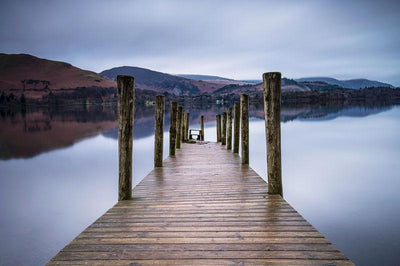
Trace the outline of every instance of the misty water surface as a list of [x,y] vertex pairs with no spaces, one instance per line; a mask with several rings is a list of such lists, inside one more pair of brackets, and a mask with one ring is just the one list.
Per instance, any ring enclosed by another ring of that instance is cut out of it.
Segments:
[[[287,201],[338,248],[356,263],[362,265],[395,264],[400,258],[400,194],[397,190],[400,186],[400,107],[368,108],[355,107],[343,108],[328,107],[305,108],[283,108],[282,113],[282,153],[284,196]],[[0,123],[0,238],[0,265],[43,265],[83,230],[117,202],[117,137],[115,108],[75,108],[60,111],[40,110],[25,113],[15,112],[1,112]],[[138,183],[153,168],[153,151],[154,111],[152,107],[137,109],[135,116],[133,168],[134,184]],[[262,109],[252,108],[250,123],[250,164],[264,179],[266,174],[264,119]],[[205,139],[215,141],[215,114],[222,111],[223,107],[213,106],[203,110],[191,110],[191,128],[199,128],[199,115],[205,115],[206,121]],[[168,140],[169,119],[166,113],[164,140]],[[168,141],[164,142],[164,158],[168,153]]]

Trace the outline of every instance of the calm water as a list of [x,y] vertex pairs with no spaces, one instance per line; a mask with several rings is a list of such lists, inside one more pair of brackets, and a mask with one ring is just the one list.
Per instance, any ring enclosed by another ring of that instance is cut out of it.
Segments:
[[[396,265],[400,258],[400,123],[400,107],[370,108],[355,107],[342,109],[332,108],[284,108],[282,112],[282,154],[284,193],[285,199],[337,247],[356,263],[362,265]],[[42,265],[116,202],[117,196],[117,138],[115,109],[95,109],[76,108],[65,110],[42,110],[25,114],[0,112],[0,265]],[[137,108],[134,132],[134,183],[139,182],[153,167],[153,108]],[[250,165],[264,178],[266,174],[263,110],[253,108],[250,124]],[[192,128],[199,126],[199,115],[205,115],[206,121],[205,140],[215,141],[215,113],[221,111],[220,107],[213,106],[204,110],[191,110]],[[167,113],[164,139],[168,140],[168,117]],[[164,146],[164,155],[168,154],[168,142]]]

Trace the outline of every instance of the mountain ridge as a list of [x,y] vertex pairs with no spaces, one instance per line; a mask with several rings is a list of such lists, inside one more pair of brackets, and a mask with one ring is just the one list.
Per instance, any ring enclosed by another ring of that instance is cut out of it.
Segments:
[[133,66],[122,66],[120,67],[116,67],[100,72],[100,75],[111,80],[115,81],[118,75],[130,75],[135,77],[135,86],[142,89],[151,90],[164,93],[167,92],[176,95],[191,95],[205,93],[210,93],[224,86],[223,84],[189,79],[170,74]]
[[305,77],[303,78],[302,78],[294,79],[299,82],[318,82],[320,81],[328,83],[328,84],[340,86],[344,88],[353,89],[359,89],[367,87],[385,87],[394,88],[394,86],[388,83],[362,78],[343,80],[336,79],[331,77]]
[[[263,92],[262,83],[254,84],[218,76],[189,74],[180,74],[192,79],[139,67],[127,66],[116,67],[103,71],[99,74],[92,71],[80,69],[68,63],[40,58],[26,54],[8,54],[0,53],[0,88],[1,98],[10,97],[23,97],[34,99],[50,98],[55,94],[62,98],[68,98],[71,102],[78,99],[96,99],[95,101],[114,99],[116,94],[116,75],[131,75],[135,77],[135,87],[140,90],[149,97],[158,93],[168,93],[175,96],[217,95]],[[311,77],[313,78],[290,79],[282,78],[282,92],[336,91],[345,89],[345,87],[333,84],[342,81],[327,77]],[[390,84],[364,79],[351,79],[343,82],[352,82],[352,86],[358,82],[366,87],[376,86],[394,88]]]

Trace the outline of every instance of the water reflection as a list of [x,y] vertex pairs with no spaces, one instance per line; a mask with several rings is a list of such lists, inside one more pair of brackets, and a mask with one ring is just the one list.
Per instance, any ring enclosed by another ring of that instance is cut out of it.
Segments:
[[[288,202],[352,260],[361,265],[394,264],[400,259],[399,201],[400,143],[400,107],[361,107],[301,106],[297,107],[283,107],[282,112],[282,143],[284,194]],[[43,109],[20,112],[1,112],[0,133],[0,202],[0,265],[42,265],[116,202],[117,196],[117,175],[118,157],[116,107],[76,107],[56,110]],[[135,113],[133,163],[133,183],[137,184],[153,167],[154,130],[153,107],[137,107]],[[250,132],[250,166],[265,178],[265,133],[262,108],[253,105],[251,109]],[[191,127],[199,127],[200,115],[204,115],[206,122],[205,134],[206,140],[215,141],[215,114],[226,110],[221,106],[210,106],[207,110],[191,109]],[[169,114],[166,113],[164,140],[168,140]],[[164,157],[168,156],[168,141],[164,141]]]
[[[28,110],[0,110],[0,160],[4,160],[16,158],[30,158],[52,150],[68,147],[86,138],[102,134],[106,137],[118,139],[117,122],[117,106],[92,106],[80,105],[67,107],[51,108],[39,108]],[[352,107],[332,106],[307,106],[287,107],[283,106],[281,113],[281,121],[286,122],[298,119],[307,120],[330,120],[341,116],[362,117],[385,111],[392,107],[356,106]],[[136,106],[135,115],[134,138],[139,139],[151,136],[154,132],[154,107]],[[191,117],[190,123],[198,127],[200,123],[200,116],[204,115],[206,123],[210,125],[215,123],[215,114],[225,111],[227,107],[219,105],[211,105],[204,109],[189,109]],[[264,112],[262,106],[250,106],[250,117],[264,119]],[[168,131],[169,123],[169,108],[166,108],[165,121],[165,131]]]

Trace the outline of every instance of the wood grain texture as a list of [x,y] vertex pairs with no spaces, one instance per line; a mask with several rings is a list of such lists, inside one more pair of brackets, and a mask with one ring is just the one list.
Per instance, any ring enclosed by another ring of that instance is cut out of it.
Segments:
[[199,142],[196,144],[182,143],[181,149],[176,151],[176,155],[165,160],[162,168],[156,168],[145,177],[133,190],[133,200],[119,202],[80,234],[51,260],[47,265],[242,265],[354,265],[279,195],[269,195],[267,183],[247,165],[243,165],[239,156],[228,151],[218,143]]
[[240,103],[235,103],[234,106],[234,128],[233,147],[233,153],[234,153],[238,154],[239,150],[240,134]]
[[177,102],[171,102],[170,111],[170,121],[169,140],[169,155],[172,156],[170,155],[174,156],[175,154],[176,145],[177,129],[177,115],[178,107]]
[[222,145],[226,145],[226,137],[227,121],[227,112],[223,112],[222,117],[222,128],[221,139],[221,143]]
[[201,119],[201,140],[204,141],[204,117],[202,114]]
[[118,75],[117,78],[118,102],[118,125],[119,169],[119,181],[118,200],[129,200],[132,196],[132,162],[133,140],[134,110],[135,95],[134,84],[134,77],[122,75]]
[[217,138],[217,142],[221,142],[221,138],[222,140],[221,135],[221,115],[216,115],[216,126]]
[[178,112],[176,122],[176,126],[177,130],[176,135],[176,149],[180,149],[181,148],[182,136],[181,138],[182,134],[183,130],[182,131],[183,123],[182,125],[183,117],[183,108],[182,106],[178,106]]
[[155,124],[154,145],[154,167],[162,167],[163,159],[163,148],[164,118],[165,100],[165,96],[163,95],[158,95],[156,96],[155,107]]
[[282,174],[281,165],[281,130],[280,121],[281,99],[281,73],[277,72],[263,73],[264,106],[265,122],[267,158],[268,190],[270,194],[279,194],[283,197],[283,190],[281,172]]
[[232,108],[228,108],[227,111],[227,130],[226,134],[227,142],[227,150],[231,150],[232,148]]
[[242,164],[249,164],[249,95],[245,94],[241,94],[240,97],[240,103],[241,123],[240,121],[241,127],[241,152]]
[[187,112],[185,118],[186,118],[185,122],[186,120],[185,125],[185,140],[188,140],[189,139],[189,135],[190,121],[190,114],[191,113]]

